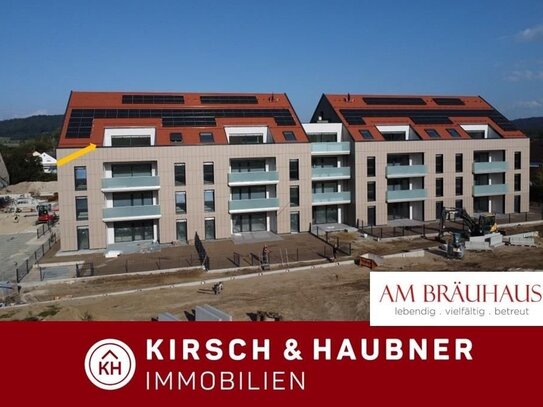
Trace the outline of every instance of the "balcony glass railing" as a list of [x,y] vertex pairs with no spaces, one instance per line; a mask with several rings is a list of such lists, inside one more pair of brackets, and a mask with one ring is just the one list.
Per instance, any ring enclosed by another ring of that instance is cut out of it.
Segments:
[[255,171],[253,172],[233,172],[228,174],[228,180],[229,184],[246,184],[259,183],[263,184],[268,183],[277,183],[279,180],[279,176],[277,171]]
[[386,170],[386,176],[389,178],[415,177],[418,177],[427,175],[427,169],[426,165],[400,165],[396,166],[392,165],[387,165]]
[[261,198],[259,199],[253,199],[233,200],[229,201],[229,212],[248,212],[264,210],[277,210],[279,207],[279,198]]
[[351,194],[348,190],[343,192],[335,192],[313,193],[312,196],[312,204],[323,204],[346,203],[350,203],[351,199]]
[[103,220],[106,221],[127,220],[136,219],[152,219],[160,217],[160,205],[148,205],[144,206],[129,206],[123,207],[103,208]]
[[393,190],[387,191],[387,202],[402,202],[418,200],[423,200],[427,198],[427,189],[412,189],[410,190]]
[[473,162],[473,174],[492,173],[500,173],[508,171],[508,163],[505,161],[496,161],[492,162]]
[[329,154],[331,155],[336,154],[350,154],[350,142],[319,142],[317,143],[311,143],[311,148],[312,154],[316,155],[320,154],[324,155]]
[[155,190],[160,188],[160,177],[156,176],[136,176],[132,177],[122,177],[106,178],[102,178],[102,190],[106,190],[112,192],[118,190]]
[[312,179],[331,179],[346,178],[350,178],[351,170],[350,172],[350,167],[316,167],[312,169]]
[[491,185],[477,185],[473,186],[473,196],[477,197],[479,196],[483,196],[502,195],[507,194],[508,189],[506,184],[493,184]]

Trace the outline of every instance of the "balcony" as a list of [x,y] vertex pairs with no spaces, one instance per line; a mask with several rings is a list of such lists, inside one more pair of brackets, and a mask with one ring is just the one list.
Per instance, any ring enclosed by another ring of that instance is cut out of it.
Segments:
[[473,162],[473,174],[498,173],[502,173],[508,171],[508,163],[505,161],[496,161],[492,162]]
[[311,143],[311,147],[312,155],[346,155],[350,154],[350,142],[319,142],[317,143]]
[[315,206],[319,205],[338,204],[347,204],[351,202],[351,194],[348,190],[347,192],[335,192],[313,193],[312,196],[312,204]]
[[261,198],[259,199],[253,199],[233,200],[229,201],[229,213],[247,213],[254,212],[275,211],[279,209],[279,198]]
[[387,165],[386,170],[386,174],[387,178],[395,178],[418,177],[427,176],[427,169],[426,165],[400,165],[396,166],[392,165]]
[[112,192],[135,191],[143,191],[160,190],[160,177],[156,176],[135,176],[133,177],[124,177],[102,178],[102,192]]
[[316,167],[312,169],[312,180],[317,180],[338,179],[350,179],[351,175],[350,167]]
[[153,219],[157,219],[161,217],[160,210],[160,205],[148,205],[144,206],[129,206],[123,207],[103,208],[103,222],[121,221],[138,220]]
[[388,203],[403,202],[425,200],[427,197],[427,189],[412,189],[410,190],[393,190],[387,191],[386,199]]
[[229,186],[261,185],[273,184],[277,184],[279,181],[279,176],[277,171],[254,171],[252,172],[234,172],[228,174],[228,182]]
[[493,184],[491,185],[477,185],[473,186],[473,196],[476,197],[483,196],[487,196],[502,195],[507,194],[508,191],[507,184]]

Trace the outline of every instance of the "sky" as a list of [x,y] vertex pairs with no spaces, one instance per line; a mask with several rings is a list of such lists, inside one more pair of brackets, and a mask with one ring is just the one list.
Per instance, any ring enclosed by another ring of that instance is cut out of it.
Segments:
[[272,92],[287,93],[301,120],[308,121],[322,93],[480,95],[509,118],[543,116],[543,1],[505,0],[404,1],[370,0],[300,1],[292,0],[142,1],[4,0],[0,9],[0,120],[37,114],[64,114],[70,91]]

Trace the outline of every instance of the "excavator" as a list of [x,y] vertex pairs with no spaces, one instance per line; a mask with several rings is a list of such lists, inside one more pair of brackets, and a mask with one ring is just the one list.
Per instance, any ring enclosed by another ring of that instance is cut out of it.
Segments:
[[[476,218],[471,217],[464,208],[443,208],[440,221],[439,240],[443,241],[444,234],[448,232],[455,233],[461,233],[465,239],[469,239],[470,236],[484,236],[485,234],[498,232],[498,229],[495,215],[490,213],[482,213]],[[458,219],[462,219],[462,229],[451,227],[446,225],[447,221],[458,223]]]

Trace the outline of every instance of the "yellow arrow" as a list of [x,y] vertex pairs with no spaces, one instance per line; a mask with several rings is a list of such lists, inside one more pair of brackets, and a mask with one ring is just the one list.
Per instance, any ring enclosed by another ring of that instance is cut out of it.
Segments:
[[91,143],[86,147],[84,148],[74,152],[58,160],[57,161],[57,167],[59,167],[68,163],[73,160],[78,158],[96,149],[96,145],[92,143]]

